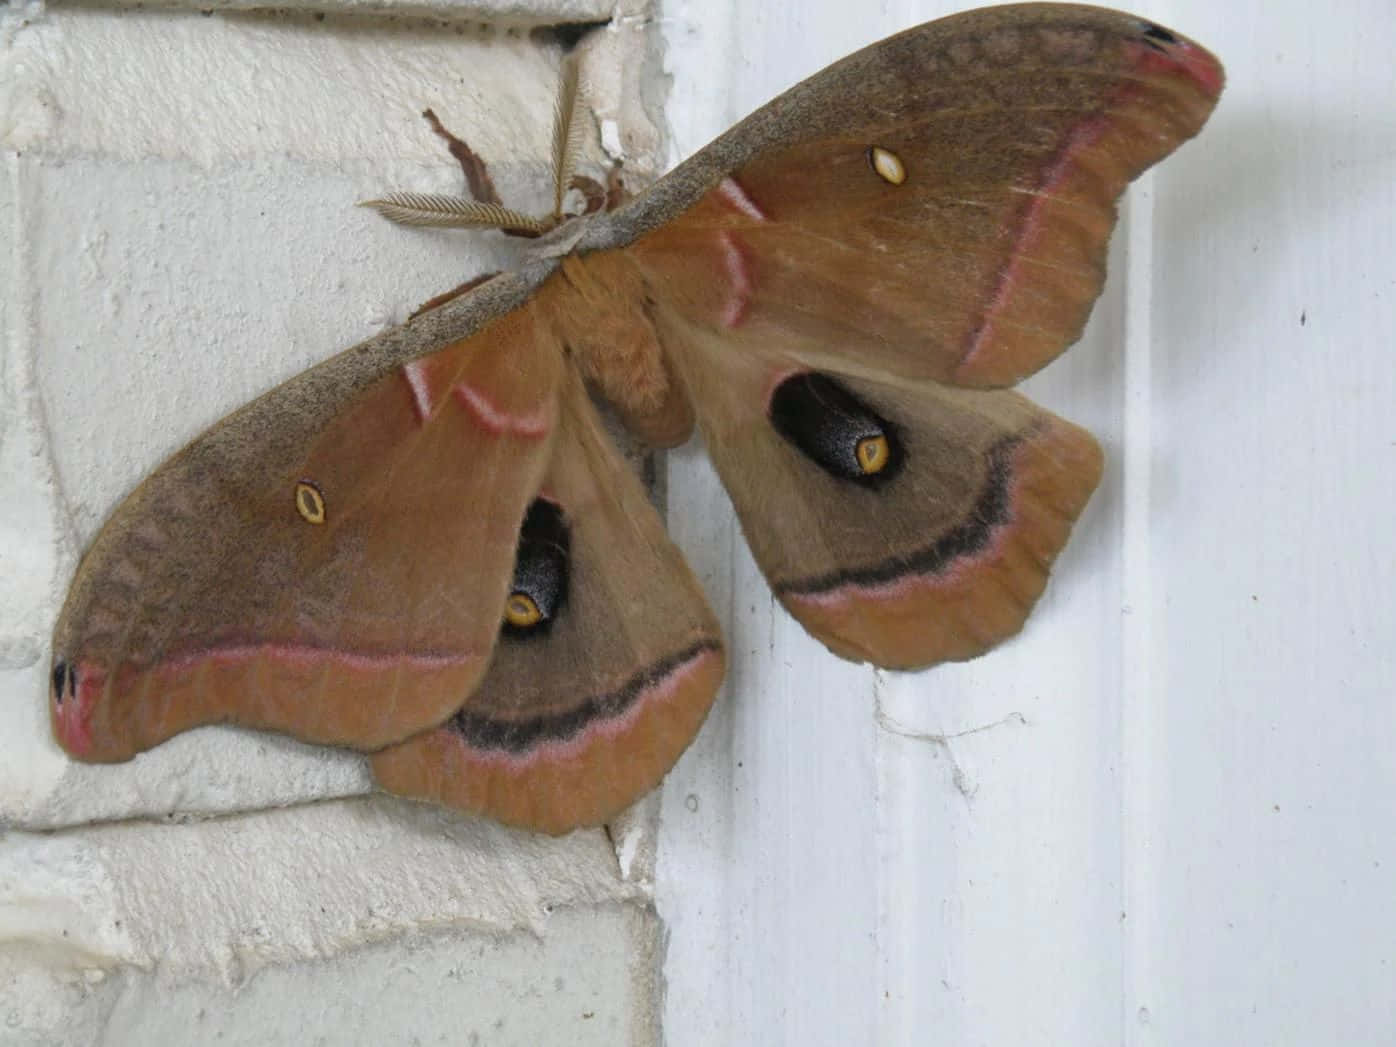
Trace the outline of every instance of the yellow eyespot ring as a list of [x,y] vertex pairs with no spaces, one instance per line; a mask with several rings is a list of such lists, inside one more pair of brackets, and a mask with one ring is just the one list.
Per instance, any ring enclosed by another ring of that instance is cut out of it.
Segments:
[[505,621],[508,625],[518,628],[527,628],[538,624],[543,618],[542,612],[534,600],[526,594],[519,592],[514,592],[507,598],[504,616]]
[[306,481],[297,482],[295,490],[295,502],[298,513],[303,519],[312,524],[319,525],[324,523],[326,519],[326,508],[323,496],[316,486]]
[[887,466],[890,456],[890,445],[885,434],[861,439],[856,446],[855,452],[859,467],[864,474],[875,474],[880,472]]
[[879,146],[873,146],[869,149],[868,156],[870,164],[875,172],[887,182],[893,185],[899,185],[903,184],[907,176],[905,165],[899,156],[892,151]]

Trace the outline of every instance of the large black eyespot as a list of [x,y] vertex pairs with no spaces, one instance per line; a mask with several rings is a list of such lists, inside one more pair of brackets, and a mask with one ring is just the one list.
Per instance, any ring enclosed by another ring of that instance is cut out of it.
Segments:
[[831,475],[870,487],[880,486],[894,477],[904,463],[904,450],[895,427],[841,385],[825,375],[809,372],[785,378],[771,396],[768,416],[778,432]]
[[523,637],[543,634],[566,602],[568,587],[568,564],[570,537],[561,509],[554,503],[541,498],[533,500],[521,528],[511,590],[504,609],[502,631],[505,636]]

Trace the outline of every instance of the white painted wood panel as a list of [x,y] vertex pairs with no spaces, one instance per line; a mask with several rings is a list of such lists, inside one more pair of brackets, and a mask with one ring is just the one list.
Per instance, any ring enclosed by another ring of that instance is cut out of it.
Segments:
[[[1389,1042],[1393,1018],[1396,736],[1392,532],[1396,469],[1392,343],[1396,330],[1396,87],[1389,58],[1396,18],[1389,2],[1352,3],[1316,14],[1312,5],[1173,1],[1135,8],[1207,44],[1227,63],[1230,86],[1205,133],[1132,189],[1112,254],[1112,277],[1083,342],[1028,387],[1035,398],[1098,433],[1110,456],[1106,475],[1025,634],[982,661],[916,675],[882,674],[833,659],[775,607],[701,454],[676,454],[671,467],[671,523],[728,623],[733,665],[726,697],[665,788],[658,892],[668,931],[666,1033],[668,1044],[1269,1044]],[[685,156],[762,101],[855,47],[956,8],[941,2],[865,5],[809,0],[793,4],[668,3],[664,11],[676,149]]]
[[1139,1043],[1387,1043],[1395,1017],[1396,913],[1389,901],[1396,863],[1395,602],[1396,398],[1392,350],[1396,337],[1396,83],[1390,59],[1396,8],[1379,0],[1320,9],[1299,5],[1178,3],[1178,18],[1225,50],[1232,80],[1205,163],[1189,164],[1158,184],[1151,382],[1155,457],[1148,532],[1153,621],[1140,693],[1147,701],[1139,792],[1151,817],[1139,831],[1151,876],[1132,943],[1138,971],[1130,1015],[1147,1009],[1156,1032]]

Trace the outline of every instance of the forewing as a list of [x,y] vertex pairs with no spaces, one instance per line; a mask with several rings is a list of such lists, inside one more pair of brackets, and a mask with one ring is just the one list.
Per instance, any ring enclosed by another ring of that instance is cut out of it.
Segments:
[[[82,561],[55,631],[51,708],[56,737],[71,753],[90,760],[122,760],[194,725],[223,721],[283,731],[310,741],[376,749],[440,722],[462,703],[486,668],[506,598],[520,521],[540,484],[554,438],[562,353],[529,305],[480,320],[474,333],[402,364],[370,342],[295,378],[216,425],[152,474],[114,513]],[[492,291],[481,294],[493,314]]]
[[1041,367],[1077,338],[1103,283],[1106,242],[1116,217],[1116,200],[1129,181],[1199,130],[1217,100],[1224,76],[1217,60],[1196,44],[1132,16],[1094,8],[1054,5],[992,7],[932,22],[867,48],[798,85],[707,147],[585,241],[600,246],[637,237],[627,251],[644,272],[651,295],[697,326],[729,334],[737,351],[775,339],[808,367],[848,369],[871,376],[921,377],[970,386],[1008,386]]

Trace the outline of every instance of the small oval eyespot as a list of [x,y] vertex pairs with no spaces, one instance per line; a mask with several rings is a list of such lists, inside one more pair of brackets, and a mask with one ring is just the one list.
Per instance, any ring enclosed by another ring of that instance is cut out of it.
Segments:
[[524,629],[529,628],[539,623],[543,617],[542,611],[531,597],[524,593],[514,592],[508,598],[505,606],[504,621],[511,627]]
[[875,172],[885,181],[893,185],[900,185],[905,182],[907,175],[904,163],[897,154],[881,146],[872,146],[868,152],[869,163]]
[[858,463],[864,474],[870,475],[880,473],[888,465],[891,456],[889,443],[885,435],[878,435],[860,440],[856,447],[856,455]]
[[326,508],[324,499],[318,488],[312,483],[305,481],[301,481],[296,484],[295,495],[296,508],[299,514],[303,519],[312,524],[319,525],[324,523],[326,519]]

